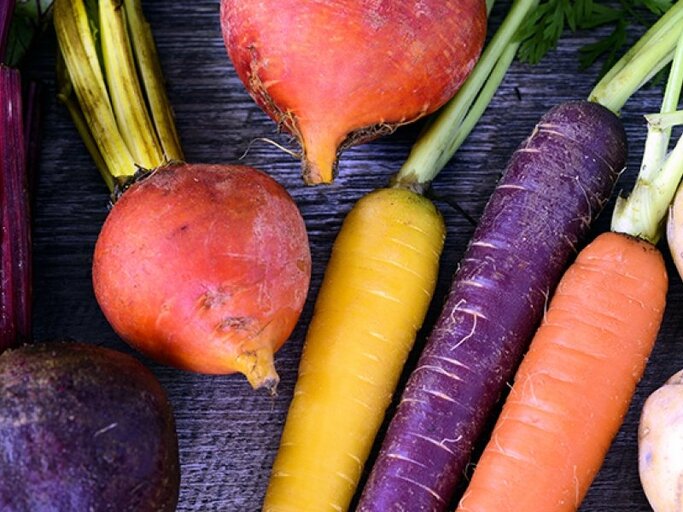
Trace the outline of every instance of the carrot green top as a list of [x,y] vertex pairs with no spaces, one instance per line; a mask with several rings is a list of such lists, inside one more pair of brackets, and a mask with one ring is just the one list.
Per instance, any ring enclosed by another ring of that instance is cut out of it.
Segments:
[[[678,0],[604,76],[590,94],[589,100],[600,104],[617,114],[629,98],[656,74],[673,61],[672,68],[660,115],[649,116],[649,133],[639,179],[629,199],[620,198],[615,209],[612,230],[634,235],[655,243],[661,236],[663,219],[683,173],[683,140],[679,142],[670,157],[666,158],[672,125],[683,124],[683,112],[675,112],[679,99],[683,77],[683,44],[679,42],[683,36],[683,0]],[[539,0],[516,0],[503,23],[491,40],[471,74],[456,95],[427,126],[394,180],[394,185],[422,192],[443,168],[470,133],[496,91],[516,54],[521,42],[520,29],[524,21],[537,6]]]
[[[471,74],[456,95],[428,125],[394,180],[396,185],[422,191],[436,176],[465,140],[488,105],[515,57],[520,46],[538,43],[530,33],[530,22],[545,23],[547,33],[541,33],[543,44],[529,52],[535,56],[525,58],[535,63],[546,50],[555,45],[545,39],[555,40],[561,34],[564,17],[576,29],[577,15],[575,6],[566,6],[561,9],[551,3],[538,0],[515,0],[506,18],[491,40]],[[683,7],[679,2],[617,63],[596,88],[591,99],[617,112],[630,96],[671,60],[672,49],[675,45],[680,24],[683,19]],[[604,24],[605,20],[620,13],[607,7],[597,5],[580,14],[583,18],[602,12],[601,22],[591,18],[592,26]],[[648,5],[649,11],[658,13],[667,8],[666,1],[659,5]],[[540,32],[537,26],[531,26],[531,33]],[[491,4],[487,2],[487,6],[490,12]]]
[[616,113],[635,92],[656,73],[672,62],[671,70],[664,95],[660,114],[648,117],[648,135],[645,146],[642,163],[635,187],[628,198],[618,197],[612,220],[612,231],[627,233],[655,244],[662,236],[664,218],[683,174],[683,139],[679,140],[671,155],[667,158],[672,126],[682,122],[681,116],[674,113],[679,101],[683,79],[683,0],[679,0],[624,56],[605,76],[592,91],[589,99],[602,104]]
[[[490,102],[511,64],[521,43],[517,33],[530,12],[538,5],[539,0],[516,0],[503,22],[487,46],[468,78],[458,92],[429,124],[423,134],[413,147],[409,156],[394,179],[394,185],[413,189],[420,192],[431,182],[452,157],[472,130]],[[487,8],[490,12],[493,2],[487,2]]]

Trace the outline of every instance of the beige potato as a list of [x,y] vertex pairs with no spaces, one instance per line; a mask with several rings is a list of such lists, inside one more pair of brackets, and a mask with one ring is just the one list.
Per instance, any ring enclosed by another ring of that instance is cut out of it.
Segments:
[[655,512],[683,512],[683,369],[671,377],[665,384],[650,395],[644,405],[640,421],[638,438],[639,446],[639,471],[642,486],[649,501]]

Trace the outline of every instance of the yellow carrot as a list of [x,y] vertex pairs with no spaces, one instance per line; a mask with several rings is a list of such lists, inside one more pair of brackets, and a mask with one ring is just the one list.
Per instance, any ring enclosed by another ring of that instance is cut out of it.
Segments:
[[442,218],[432,203],[420,195],[402,188],[391,188],[373,192],[359,201],[348,215],[336,240],[316,305],[303,352],[298,379],[264,505],[263,512],[317,512],[346,510],[359,480],[364,464],[418,330],[423,322],[436,282],[439,258],[444,242],[444,226]]

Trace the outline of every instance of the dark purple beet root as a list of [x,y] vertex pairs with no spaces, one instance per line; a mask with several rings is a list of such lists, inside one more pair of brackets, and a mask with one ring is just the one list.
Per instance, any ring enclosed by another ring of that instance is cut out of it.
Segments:
[[175,511],[179,488],[178,448],[173,416],[164,391],[152,373],[134,358],[118,352],[91,345],[74,343],[54,343],[28,346],[9,351],[0,356],[0,509],[4,512],[118,512]]
[[591,223],[607,200],[626,159],[626,137],[618,117],[603,107],[589,102],[569,102],[554,108],[543,117],[530,137],[516,151],[486,208],[456,275],[441,315],[409,380],[360,501],[358,512],[434,512],[448,509],[456,485],[462,477],[474,444],[482,433],[486,421],[517,365],[543,315],[547,299],[588,231]]

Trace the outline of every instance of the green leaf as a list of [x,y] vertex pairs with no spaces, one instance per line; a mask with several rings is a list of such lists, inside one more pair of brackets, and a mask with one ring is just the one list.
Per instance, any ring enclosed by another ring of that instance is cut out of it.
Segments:
[[50,19],[53,0],[17,0],[15,8],[15,16],[31,18],[36,25],[43,25],[49,22]]
[[580,2],[575,2],[577,3],[573,7],[570,0],[563,0],[562,10],[566,19],[570,29],[572,32],[576,30],[577,26],[577,21],[578,7]]
[[557,15],[558,9],[560,14],[560,26],[559,33],[561,34],[564,16],[561,7],[561,0],[550,0],[541,3],[520,29],[519,36],[522,43],[518,55],[522,61],[534,64],[540,61],[547,51],[555,47],[559,36],[556,26],[553,30],[553,24],[557,24]]
[[606,55],[607,57],[604,62],[601,72],[601,77],[618,59],[618,50],[626,43],[627,35],[626,29],[627,23],[624,19],[620,19],[611,34],[605,38],[594,43],[583,46],[579,51],[579,60],[581,69],[586,69],[595,63],[601,56]]
[[[659,16],[665,13],[673,4],[672,0],[643,0],[642,2],[643,6],[649,10],[650,12]],[[639,1],[635,3],[640,3]]]
[[579,29],[588,30],[613,23],[617,22],[624,18],[625,14],[623,10],[619,10],[614,8],[598,4],[594,4],[590,15],[583,19],[579,25]]
[[592,0],[578,0],[575,4],[574,8],[577,26],[580,27],[588,19],[593,15],[594,4]]
[[9,34],[6,61],[8,65],[14,67],[18,65],[31,46],[35,38],[45,30],[49,25],[51,21],[52,8],[53,0],[18,0],[15,7]]
[[520,61],[532,64],[539,62],[549,51],[555,48],[566,27],[571,31],[582,30],[591,30],[604,26],[612,26],[613,30],[609,35],[594,43],[587,45],[580,50],[579,61],[582,69],[590,66],[604,58],[603,72],[615,62],[617,56],[627,41],[627,35],[634,25],[649,26],[653,20],[653,15],[659,16],[665,13],[673,4],[673,0],[621,0],[617,2],[603,2],[596,0],[542,0],[532,15],[528,17],[518,34],[521,44],[518,55]]

